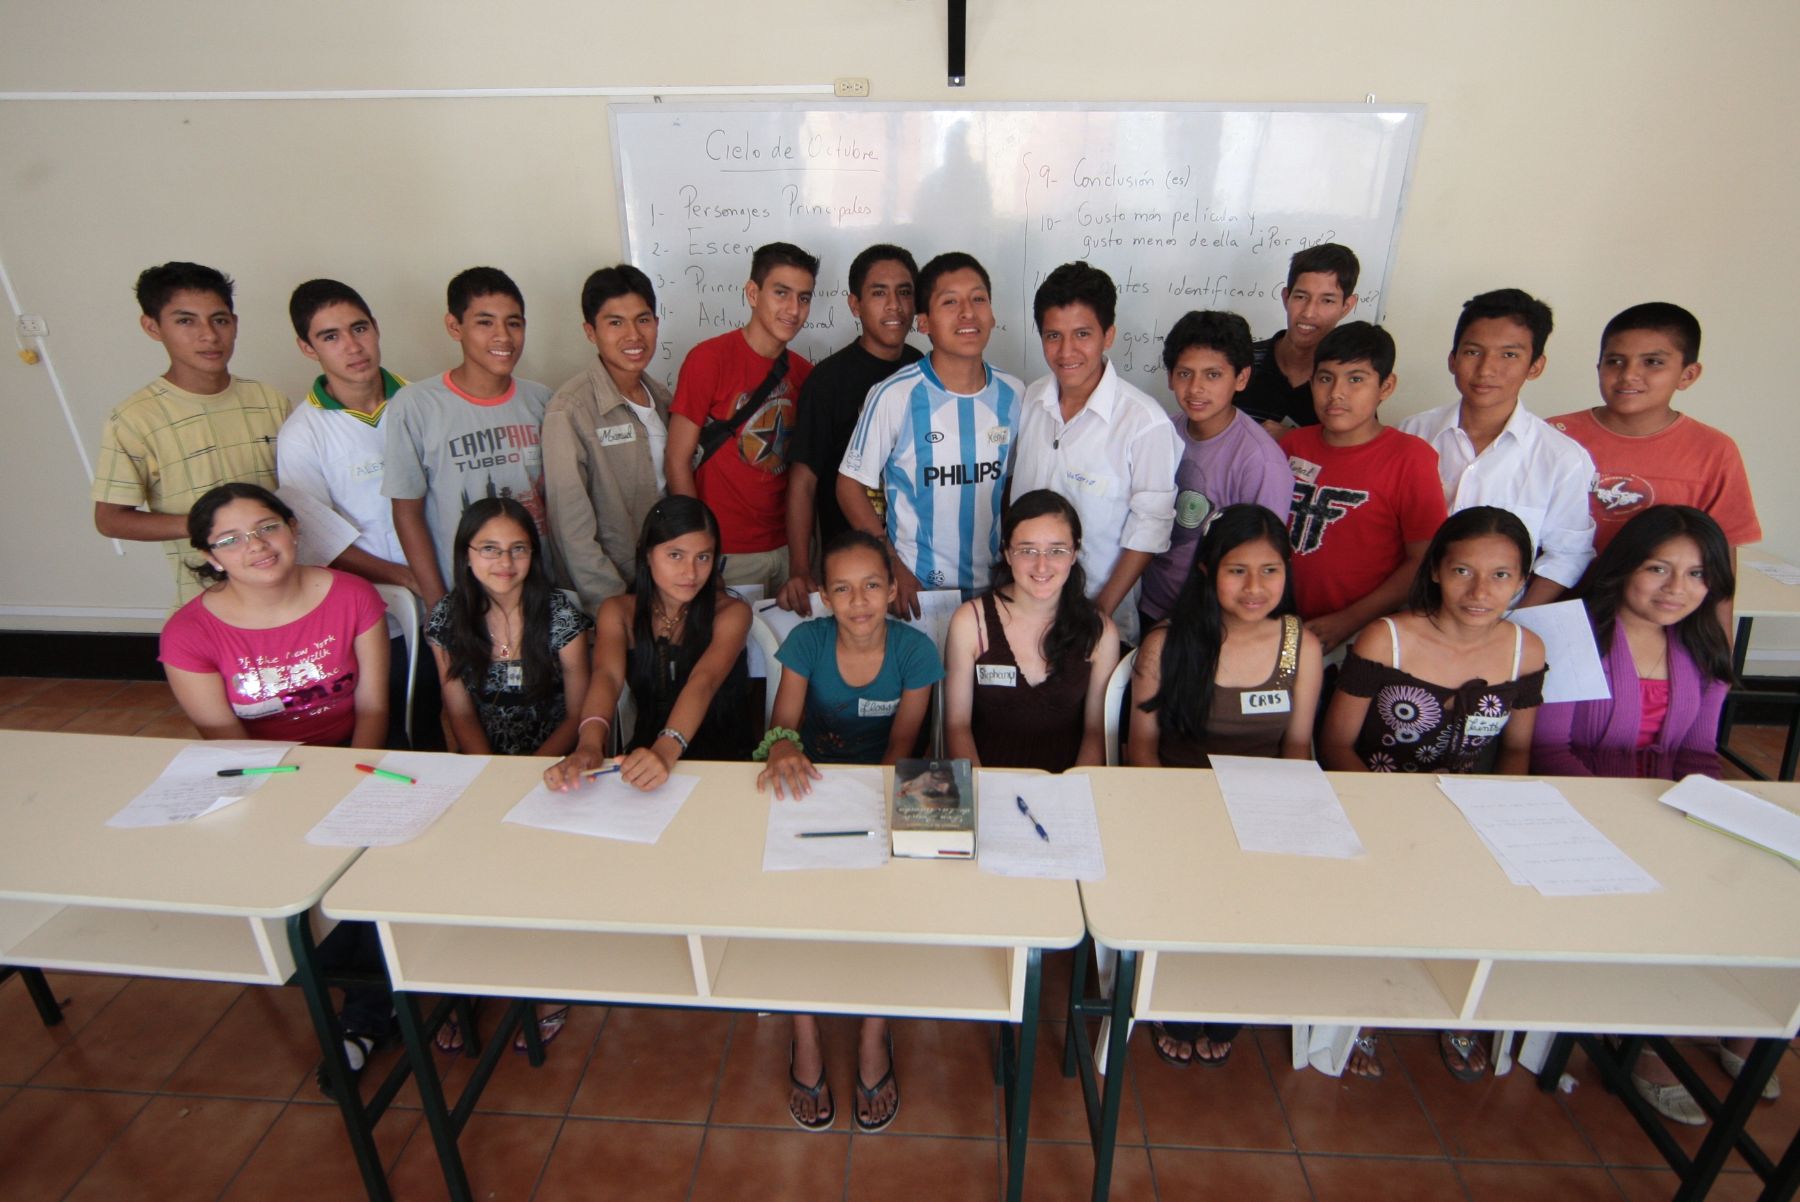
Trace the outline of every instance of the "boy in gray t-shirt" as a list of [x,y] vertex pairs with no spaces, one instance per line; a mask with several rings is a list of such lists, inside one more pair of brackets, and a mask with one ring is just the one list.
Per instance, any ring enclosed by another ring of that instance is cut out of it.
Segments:
[[508,496],[522,503],[535,517],[551,578],[561,584],[546,526],[540,429],[550,390],[542,384],[513,378],[512,371],[525,346],[523,297],[511,279],[497,269],[480,267],[461,272],[449,283],[446,328],[462,348],[463,362],[440,377],[408,384],[388,403],[383,494],[392,500],[395,529],[420,588],[427,613],[445,594],[453,557],[452,541],[465,506],[485,496]]

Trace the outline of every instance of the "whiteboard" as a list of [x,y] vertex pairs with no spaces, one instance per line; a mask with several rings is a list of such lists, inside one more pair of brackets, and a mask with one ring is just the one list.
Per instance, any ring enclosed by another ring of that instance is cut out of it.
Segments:
[[656,286],[661,325],[658,373],[672,384],[682,358],[695,343],[745,323],[743,291],[754,247],[777,239],[796,243],[823,260],[809,320],[791,347],[814,362],[856,339],[856,324],[845,303],[849,262],[868,244],[891,241],[910,250],[921,266],[936,253],[958,249],[973,254],[990,271],[997,324],[987,355],[991,363],[1028,380],[1046,373],[1030,310],[1035,289],[1054,266],[1081,258],[1110,273],[1120,290],[1113,361],[1119,371],[1156,396],[1165,396],[1160,342],[1174,321],[1190,309],[1228,308],[1244,315],[1260,338],[1284,328],[1279,294],[1292,253],[1323,241],[1348,244],[1362,260],[1358,314],[1378,321],[1423,118],[1423,106],[1011,105],[789,104],[631,104],[610,108],[623,246]]

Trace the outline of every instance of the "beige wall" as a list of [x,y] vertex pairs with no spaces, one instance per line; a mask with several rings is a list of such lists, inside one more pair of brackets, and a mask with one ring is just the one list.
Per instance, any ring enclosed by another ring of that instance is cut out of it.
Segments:
[[[1790,292],[1800,270],[1792,213],[1800,172],[1793,127],[1800,91],[1789,57],[1800,40],[1800,5],[1778,0],[1709,6],[1671,1],[1523,0],[1504,7],[1391,1],[1196,6],[1187,0],[1098,5],[1089,0],[993,0],[970,7],[968,88],[945,87],[941,0],[794,0],[775,6],[670,0],[654,5],[565,0],[131,4],[80,0],[30,6],[0,3],[0,88],[12,91],[267,90],[804,84],[861,74],[883,100],[1223,100],[1424,102],[1429,110],[1386,312],[1402,353],[1395,417],[1452,398],[1443,359],[1456,306],[1476,290],[1517,283],[1550,300],[1559,316],[1547,371],[1525,400],[1544,415],[1595,402],[1592,366],[1600,325],[1626,303],[1671,298],[1697,311],[1706,327],[1705,375],[1687,405],[1742,443],[1770,543],[1800,560],[1796,420],[1779,372],[1795,339]],[[585,273],[619,252],[605,105],[593,99],[95,103],[0,101],[0,255],[26,311],[49,319],[51,351],[90,452],[108,408],[166,365],[137,327],[129,285],[139,267],[176,256],[222,265],[240,282],[237,370],[297,395],[311,377],[284,327],[287,290],[310,274],[336,275],[360,285],[381,316],[389,365],[418,374],[446,366],[452,349],[441,332],[441,285],[454,270],[478,260],[505,266],[525,288],[533,325],[523,373],[556,384],[585,362],[574,298]],[[0,626],[128,629],[146,624],[96,611],[159,611],[171,594],[160,553],[145,545],[120,558],[92,529],[86,483],[44,369],[1,363],[0,494],[14,520],[0,524]]]

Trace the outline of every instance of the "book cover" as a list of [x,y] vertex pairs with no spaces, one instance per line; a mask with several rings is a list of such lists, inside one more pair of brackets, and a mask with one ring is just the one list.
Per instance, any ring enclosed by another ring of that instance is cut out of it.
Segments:
[[971,762],[965,759],[930,760],[905,758],[895,763],[890,811],[890,827],[893,855],[918,858],[973,858],[975,848],[975,788]]

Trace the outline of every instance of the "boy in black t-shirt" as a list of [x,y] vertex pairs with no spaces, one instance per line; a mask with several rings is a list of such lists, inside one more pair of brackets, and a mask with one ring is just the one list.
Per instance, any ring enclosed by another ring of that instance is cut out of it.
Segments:
[[[849,273],[849,308],[860,324],[859,339],[818,363],[801,388],[790,446],[787,515],[790,578],[778,595],[780,606],[804,615],[810,614],[809,595],[818,588],[812,567],[815,517],[821,546],[850,527],[836,499],[838,470],[869,391],[899,369],[921,358],[923,353],[905,341],[914,323],[917,265],[908,251],[895,245],[877,244],[862,251],[852,262]],[[871,494],[879,513],[880,496]]]
[[1257,420],[1278,441],[1294,428],[1318,424],[1311,389],[1315,350],[1324,338],[1356,309],[1360,263],[1353,251],[1337,243],[1325,243],[1298,251],[1290,260],[1286,285],[1280,292],[1288,324],[1283,332],[1253,344],[1253,366],[1250,384],[1237,395],[1236,407]]

